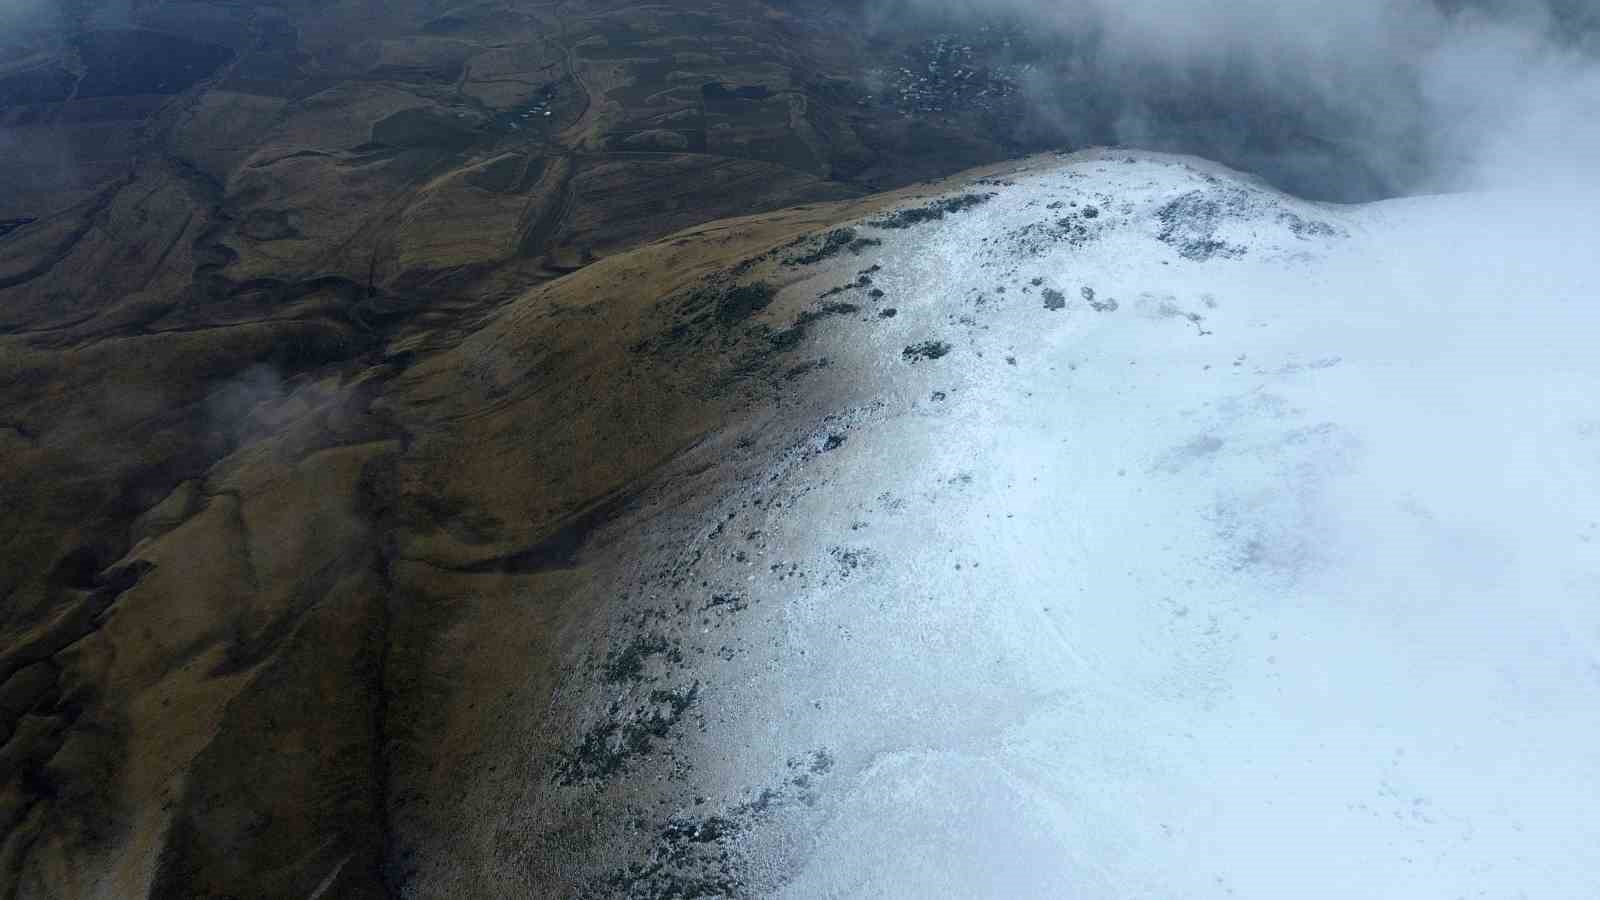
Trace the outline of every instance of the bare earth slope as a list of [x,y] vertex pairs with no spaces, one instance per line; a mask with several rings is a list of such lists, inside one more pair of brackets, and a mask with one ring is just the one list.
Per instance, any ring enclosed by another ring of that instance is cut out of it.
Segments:
[[[433,804],[451,784],[441,766],[472,766],[476,729],[504,698],[496,674],[549,671],[563,613],[586,581],[572,555],[587,531],[732,407],[769,393],[774,348],[738,328],[762,292],[722,305],[723,273],[743,257],[826,225],[827,209],[729,225],[627,258],[604,258],[700,222],[805,202],[841,199],[1004,156],[1010,145],[978,134],[975,110],[910,120],[899,109],[859,102],[864,46],[825,9],[734,2],[678,7],[627,4],[51,4],[0,43],[0,509],[0,886],[12,896],[382,895],[408,883],[422,840],[468,839]],[[636,346],[670,325],[672,302],[716,310],[704,351],[641,357]],[[512,331],[485,330],[484,319],[514,302]],[[494,624],[510,597],[539,615]],[[463,642],[472,622],[503,643],[492,649]]]

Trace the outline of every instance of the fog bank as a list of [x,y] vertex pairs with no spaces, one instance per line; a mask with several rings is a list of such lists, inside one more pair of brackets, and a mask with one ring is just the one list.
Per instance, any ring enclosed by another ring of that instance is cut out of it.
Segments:
[[1600,62],[1595,35],[1600,13],[1572,1],[1350,0],[1336,4],[1289,0],[876,0],[874,22],[878,30],[1003,21],[1052,48],[1028,80],[1031,126],[1067,145],[1118,144],[1213,157],[1306,195],[1348,200],[1412,193],[1586,178],[1590,160],[1600,158]]

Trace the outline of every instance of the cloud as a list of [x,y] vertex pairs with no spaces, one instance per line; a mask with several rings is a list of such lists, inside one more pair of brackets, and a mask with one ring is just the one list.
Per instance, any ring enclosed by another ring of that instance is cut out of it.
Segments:
[[206,420],[210,429],[221,434],[231,442],[240,442],[251,436],[258,436],[264,429],[269,430],[272,407],[281,402],[288,393],[281,373],[273,366],[257,364],[236,375],[211,393],[206,400]]
[[1026,80],[1033,127],[1068,144],[1113,143],[1195,153],[1248,169],[1306,194],[1348,199],[1506,182],[1533,164],[1557,166],[1565,175],[1581,175],[1583,159],[1600,157],[1600,137],[1590,125],[1600,108],[1600,12],[1573,0],[1134,0],[875,0],[880,30],[935,22],[1011,20],[1051,50]]
[[1471,17],[1456,22],[1448,40],[1440,42],[1420,64],[1421,86],[1443,177],[1468,186],[1524,186],[1530,174],[1551,186],[1593,182],[1600,153],[1600,66],[1591,44],[1551,41],[1549,31],[1533,29],[1530,23]]

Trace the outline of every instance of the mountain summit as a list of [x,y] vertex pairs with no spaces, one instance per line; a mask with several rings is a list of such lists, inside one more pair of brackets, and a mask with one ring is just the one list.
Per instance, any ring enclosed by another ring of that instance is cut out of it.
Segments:
[[[1591,352],[1593,266],[1569,242],[1597,224],[1584,203],[1528,196],[1463,194],[1346,208],[1306,203],[1199,160],[1105,150],[995,169],[771,253],[743,274],[782,289],[741,327],[796,345],[775,403],[720,423],[606,529],[596,605],[553,692],[567,712],[565,745],[540,738],[495,758],[501,768],[536,759],[520,802],[488,794],[466,819],[503,817],[534,839],[501,873],[627,896],[1452,896],[1470,890],[1579,898],[1594,890],[1594,821],[1572,786],[1595,780],[1594,576],[1597,540],[1597,425],[1585,401],[1600,385]],[[465,873],[447,862],[421,882],[427,895]],[[675,324],[647,352],[674,354]]]

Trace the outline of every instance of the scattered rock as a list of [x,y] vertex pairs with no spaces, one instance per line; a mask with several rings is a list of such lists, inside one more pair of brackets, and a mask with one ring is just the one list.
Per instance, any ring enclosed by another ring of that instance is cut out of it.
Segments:
[[1095,312],[1109,312],[1117,310],[1119,306],[1118,302],[1113,298],[1098,299],[1095,290],[1091,287],[1085,286],[1080,290],[1083,298]]
[[1241,189],[1220,192],[1192,191],[1167,202],[1157,210],[1156,217],[1161,226],[1156,238],[1175,248],[1183,258],[1195,261],[1204,261],[1214,257],[1235,258],[1244,255],[1245,249],[1218,239],[1215,235],[1223,221],[1243,215],[1251,205],[1249,195]]
[[935,360],[943,357],[951,351],[952,347],[948,342],[933,340],[907,346],[902,352],[902,358],[909,362],[915,363],[921,360]]

